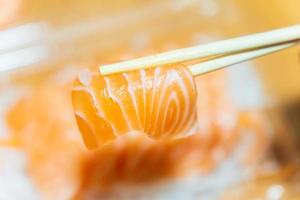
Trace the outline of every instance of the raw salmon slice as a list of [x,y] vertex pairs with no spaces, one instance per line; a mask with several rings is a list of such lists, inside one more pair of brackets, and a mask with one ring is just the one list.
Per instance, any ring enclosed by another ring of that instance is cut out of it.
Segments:
[[149,137],[154,139],[173,138],[177,138],[184,137],[190,134],[196,124],[196,89],[193,77],[189,70],[185,67],[180,65],[169,67],[159,67],[151,69],[123,73],[106,76],[101,76],[97,70],[86,71],[78,76],[72,91],[72,99],[76,120],[83,137],[85,143],[88,148],[95,148],[104,143],[114,140],[117,136],[126,134],[130,132],[136,131],[145,133]]

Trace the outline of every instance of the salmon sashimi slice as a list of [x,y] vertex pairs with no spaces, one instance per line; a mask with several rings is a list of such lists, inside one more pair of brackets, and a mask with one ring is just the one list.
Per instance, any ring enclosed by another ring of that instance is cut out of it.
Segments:
[[147,187],[147,185],[158,184],[167,181],[171,181],[188,174],[197,173],[206,174],[213,169],[215,163],[211,156],[213,145],[210,145],[211,141],[204,141],[199,134],[195,134],[189,137],[173,140],[151,140],[141,133],[132,133],[117,138],[112,142],[92,152],[83,162],[80,185],[73,199],[79,200],[86,199],[90,200],[95,199],[102,199],[103,195],[114,196],[115,189],[121,186],[125,188],[140,186]]
[[158,68],[117,74],[106,76],[100,75],[98,71],[94,70],[86,71],[80,74],[76,81],[72,91],[72,99],[76,120],[86,146],[91,149],[95,148],[102,144],[113,140],[118,136],[136,131],[145,133],[148,137],[153,139],[176,138],[185,137],[191,133],[196,124],[196,89],[194,80],[192,75],[188,69],[182,65],[178,65],[170,67]]

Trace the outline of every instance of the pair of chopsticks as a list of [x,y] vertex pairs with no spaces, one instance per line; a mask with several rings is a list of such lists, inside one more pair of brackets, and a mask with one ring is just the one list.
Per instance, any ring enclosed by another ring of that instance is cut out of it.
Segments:
[[134,70],[144,69],[160,65],[184,62],[212,56],[218,56],[216,58],[196,64],[188,66],[194,76],[200,75],[206,73],[242,62],[262,56],[288,48],[297,44],[300,39],[300,25],[297,25],[266,32],[254,34],[226,40],[214,42],[209,44],[190,47],[162,53],[154,55],[139,58],[127,61],[106,65],[99,67],[99,70],[102,75],[106,75]]

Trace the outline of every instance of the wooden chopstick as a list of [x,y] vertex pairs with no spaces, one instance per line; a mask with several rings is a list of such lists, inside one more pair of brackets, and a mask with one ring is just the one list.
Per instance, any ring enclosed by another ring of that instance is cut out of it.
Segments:
[[127,71],[134,70],[143,69],[153,67],[159,65],[168,64],[187,61],[216,55],[233,53],[235,52],[258,48],[266,46],[288,42],[295,41],[300,39],[300,25],[296,25],[285,28],[240,37],[221,41],[214,42],[209,44],[180,49],[159,54],[144,57],[122,62],[101,66],[99,68],[100,73],[104,75]]
[[220,69],[226,67],[246,61],[252,59],[272,53],[291,47],[298,44],[298,42],[292,42],[290,43],[282,44],[264,48],[254,50],[235,54],[226,56],[211,60],[201,63],[188,66],[188,67],[194,76],[197,76],[203,74]]

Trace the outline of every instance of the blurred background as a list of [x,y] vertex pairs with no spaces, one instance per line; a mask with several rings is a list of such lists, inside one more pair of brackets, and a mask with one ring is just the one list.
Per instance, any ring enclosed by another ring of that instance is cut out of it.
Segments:
[[[146,1],[130,0],[65,0],[0,0],[0,113],[1,117],[0,130],[0,199],[183,199],[277,199],[300,199],[299,147],[300,143],[300,80],[299,49],[296,47],[241,64],[197,78],[199,100],[198,107],[200,138],[193,138],[179,145],[150,143],[140,138],[134,140],[125,138],[117,143],[96,152],[89,152],[85,149],[73,118],[69,94],[72,82],[82,68],[120,61],[170,50],[283,27],[300,23],[299,0],[250,1],[232,0],[150,0]],[[141,152],[143,142],[147,143],[145,153],[137,159],[137,152]],[[140,173],[139,178],[135,177],[133,172]]]

